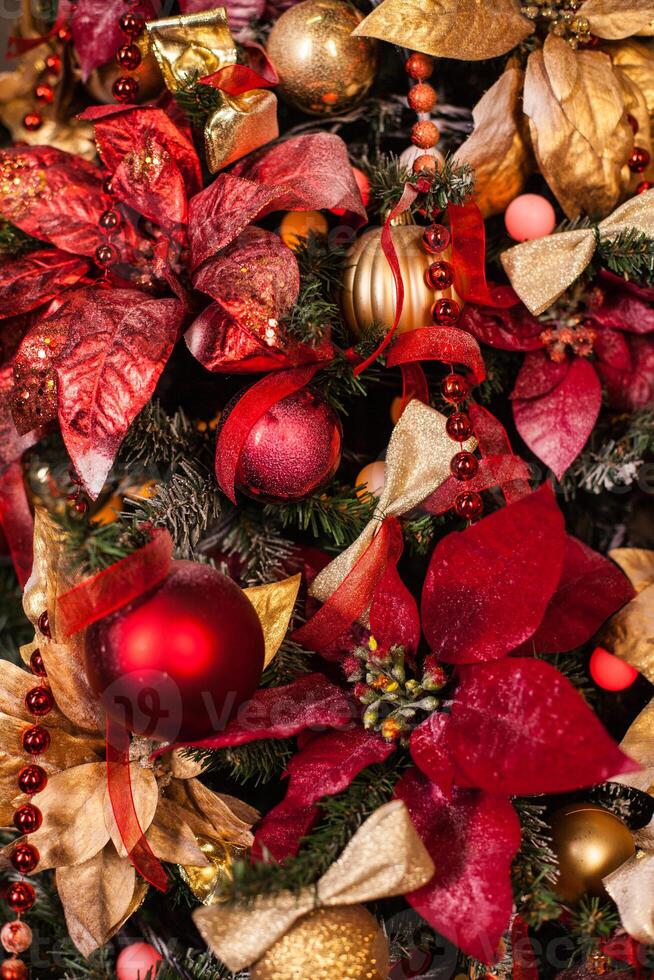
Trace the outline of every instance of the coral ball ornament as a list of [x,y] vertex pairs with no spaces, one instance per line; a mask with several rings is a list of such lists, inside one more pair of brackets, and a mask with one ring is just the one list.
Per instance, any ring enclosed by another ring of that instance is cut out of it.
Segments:
[[230,578],[207,566],[187,561],[176,561],[162,584],[91,626],[86,635],[85,656],[88,681],[115,722],[136,734],[156,740],[197,740],[222,729],[239,705],[253,694],[258,686],[264,664],[264,635],[256,611],[244,593]]
[[285,99],[306,113],[314,115],[325,115],[342,113],[350,109],[364,97],[374,81],[377,59],[377,44],[371,38],[351,36],[354,30],[363,19],[363,15],[344,0],[304,0],[285,11],[274,24],[267,43],[267,53],[278,73],[280,79],[279,90]]
[[29,973],[27,966],[23,961],[13,957],[4,961],[0,966],[0,976],[1,980],[27,980]]
[[162,957],[154,947],[144,942],[136,942],[122,950],[117,959],[115,970],[118,980],[155,980],[159,965],[162,961]]
[[508,234],[515,240],[520,242],[544,237],[552,233],[556,225],[556,216],[553,206],[546,198],[536,194],[522,194],[515,198],[508,206],[505,213],[505,224]]
[[309,388],[305,388],[280,400],[264,413],[253,426],[240,454],[236,476],[237,487],[249,496],[275,501],[303,499],[316,490],[334,475],[340,463],[342,444],[342,428],[337,414],[319,393]]
[[32,942],[32,931],[29,925],[23,921],[19,920],[5,923],[0,932],[0,941],[4,949],[8,952],[15,953],[19,953],[23,952],[29,948]]
[[597,685],[605,690],[615,692],[624,690],[633,684],[638,676],[638,671],[623,660],[601,647],[596,647],[590,658],[589,668],[591,676]]
[[385,463],[382,461],[375,461],[364,466],[357,476],[355,482],[355,486],[357,489],[357,495],[361,498],[365,498],[368,494],[377,497],[382,493],[385,482]]
[[590,803],[577,803],[563,807],[555,813],[552,819],[553,844],[559,863],[559,874],[555,887],[558,894],[566,902],[576,902],[585,895],[603,897],[605,893],[602,879],[619,867],[636,853],[632,833],[620,819],[608,810]]
[[319,909],[303,917],[279,940],[264,955],[250,970],[251,980],[295,980],[300,977],[309,977],[313,980],[335,980],[340,977],[349,980],[385,980],[390,972],[388,942],[375,918],[361,905]]
[[279,233],[282,240],[290,249],[295,250],[301,246],[303,242],[307,240],[311,234],[322,236],[326,236],[328,231],[328,221],[320,211],[310,210],[312,211],[294,211],[286,213],[282,219]]

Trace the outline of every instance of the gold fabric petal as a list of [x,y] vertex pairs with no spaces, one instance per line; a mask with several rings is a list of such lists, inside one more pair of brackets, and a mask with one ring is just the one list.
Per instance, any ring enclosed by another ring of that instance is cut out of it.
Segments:
[[533,32],[533,25],[519,13],[519,5],[513,0],[496,0],[492,4],[485,0],[385,0],[372,11],[353,32],[354,35],[375,37],[390,43],[435,56],[474,61],[495,57],[504,54],[519,44]]
[[[5,660],[0,660],[0,712],[7,714],[34,725],[34,717],[25,706],[24,700],[26,693],[40,683],[38,678],[33,674]],[[48,715],[46,721],[49,727],[61,727],[71,729],[70,723],[56,707]]]
[[271,662],[285,638],[296,601],[301,581],[301,573],[284,580],[245,589],[245,593],[257,612],[264,633],[265,645],[265,666]]
[[182,818],[180,808],[162,797],[159,802],[154,819],[146,835],[148,841],[156,857],[165,862],[176,864],[199,866],[206,866],[210,863],[205,857],[199,846],[196,838],[186,821]]
[[174,778],[183,780],[192,778],[200,775],[204,768],[203,763],[193,759],[190,753],[182,749],[175,749],[169,756],[171,772]]
[[[647,151],[651,157],[652,148],[650,118],[650,114],[644,94],[638,86],[623,69],[613,66],[614,74],[622,90],[625,108],[626,112],[635,119],[638,126],[638,145]],[[651,178],[654,171],[651,161],[647,168],[641,173],[632,173],[627,164],[622,168],[622,188],[623,196],[634,193],[638,185],[642,180]]]
[[[653,698],[632,723],[620,745],[621,749],[643,767],[648,768],[654,766],[654,700]],[[631,773],[627,777],[631,780]]]
[[238,818],[227,803],[198,780],[194,779],[186,782],[185,786],[188,798],[196,809],[211,825],[213,829],[213,836],[218,836],[220,840],[243,847],[251,847],[253,840],[253,836],[250,830],[250,824]]
[[81,157],[90,162],[96,159],[96,150],[93,126],[83,120],[46,118],[38,131],[27,130],[23,124],[25,113],[33,110],[34,105],[32,96],[11,100],[0,107],[0,120],[10,132],[13,140],[23,142],[29,145],[47,145]]
[[507,206],[522,190],[532,166],[533,160],[528,143],[528,134],[523,133],[522,98],[524,73],[516,68],[507,68],[503,75],[485,94],[473,109],[474,128],[472,133],[456,152],[456,161],[469,163],[474,170],[475,186],[475,199],[485,217],[503,212]]
[[102,732],[105,726],[105,715],[101,703],[91,690],[86,677],[84,662],[84,633],[71,637],[64,645],[52,642],[40,644],[40,648],[52,690],[57,704],[77,729],[92,732]]
[[654,942],[654,853],[636,854],[619,868],[603,880],[605,888],[618,906],[621,924],[630,936],[643,943],[648,944]]
[[600,38],[614,40],[630,37],[649,25],[654,19],[654,2],[650,0],[587,0],[578,11],[577,16],[585,17],[589,20],[591,33]]
[[[143,768],[138,763],[132,763],[130,767],[130,776],[133,801],[141,830],[145,833],[151,824],[158,806],[159,791],[156,779],[151,769]],[[106,774],[105,770],[103,801],[104,823],[119,856],[126,857],[127,852],[116,823],[107,785]]]
[[607,55],[597,51],[574,51],[562,38],[549,34],[541,50],[534,51],[528,58],[524,92],[524,110],[529,119],[532,144],[541,172],[569,218],[573,218],[584,212],[595,218],[608,214],[618,203],[621,190],[621,170],[626,163],[633,145],[633,134],[626,118],[623,94]]
[[654,113],[654,45],[650,42],[640,42],[633,39],[627,40],[607,45],[607,50],[612,59],[613,65],[624,71],[638,87],[645,99],[650,113]]
[[628,577],[636,592],[641,592],[644,588],[654,584],[654,550],[630,548],[611,549],[609,556],[622,570]]
[[97,948],[105,944],[141,902],[144,895],[144,886],[137,882],[134,868],[126,858],[120,858],[110,843],[92,858],[73,867],[59,868],[56,873],[56,885],[63,906],[69,933],[73,942],[83,955],[87,957]]
[[642,591],[610,620],[601,633],[600,643],[617,656],[625,660],[648,678],[654,684],[654,586],[649,586]]

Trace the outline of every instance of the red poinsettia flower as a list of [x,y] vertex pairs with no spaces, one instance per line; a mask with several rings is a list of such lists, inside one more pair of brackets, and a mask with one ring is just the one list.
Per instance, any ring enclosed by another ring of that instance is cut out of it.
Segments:
[[461,324],[481,341],[496,348],[527,352],[512,394],[514,419],[520,435],[536,455],[560,478],[581,451],[592,431],[601,407],[603,385],[610,406],[618,410],[633,411],[654,402],[654,291],[627,283],[607,273],[603,273],[600,286],[589,292],[587,307],[571,312],[560,305],[540,318],[534,318],[522,304],[505,311],[470,305],[463,312]]
[[[614,611],[628,601],[633,591],[625,576],[607,560],[567,534],[551,488],[546,485],[463,531],[445,536],[433,553],[422,596],[423,627],[434,658],[454,666],[450,698],[411,733],[410,748],[412,763],[396,786],[438,869],[431,882],[406,898],[426,920],[470,955],[492,961],[513,909],[509,867],[520,844],[520,826],[509,797],[569,791],[633,769],[635,764],[618,749],[574,687],[553,666],[531,654],[557,653],[585,643]],[[285,799],[265,817],[256,834],[256,847],[280,861],[293,854],[319,814],[319,799],[342,791],[363,768],[389,759],[397,747],[359,724],[360,712],[340,689],[316,674],[283,688],[260,691],[223,733],[197,744],[217,748],[270,737],[302,734],[300,750],[288,766],[289,785]]]

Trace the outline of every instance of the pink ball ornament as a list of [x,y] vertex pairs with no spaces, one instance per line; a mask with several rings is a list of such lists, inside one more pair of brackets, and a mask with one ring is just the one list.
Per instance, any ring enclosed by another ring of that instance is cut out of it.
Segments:
[[629,687],[638,678],[638,672],[632,666],[601,647],[596,647],[591,656],[589,667],[592,678],[598,686],[608,691],[621,691]]
[[556,225],[556,215],[553,207],[547,199],[539,195],[533,194],[522,194],[515,198],[509,205],[505,213],[505,224],[508,234],[515,240],[520,242],[544,237],[552,233]]
[[30,946],[32,942],[32,931],[28,924],[21,920],[17,920],[5,923],[0,931],[0,940],[4,949],[8,952],[13,953],[21,953],[27,950]]
[[122,950],[117,959],[116,966],[116,973],[118,980],[154,980],[162,957],[153,946],[144,942],[136,942]]

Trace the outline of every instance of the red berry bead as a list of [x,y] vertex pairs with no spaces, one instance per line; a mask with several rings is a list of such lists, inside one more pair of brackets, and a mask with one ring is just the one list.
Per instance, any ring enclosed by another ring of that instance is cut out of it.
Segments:
[[426,83],[421,82],[410,89],[407,99],[409,105],[414,111],[422,113],[430,112],[435,105],[437,100],[437,96],[436,92],[432,86]]
[[464,481],[472,479],[477,474],[479,467],[479,463],[477,458],[472,453],[465,451],[461,451],[453,456],[450,462],[450,469],[453,476],[458,479]]
[[438,300],[433,304],[431,312],[432,318],[435,323],[440,326],[452,326],[458,321],[461,311],[459,305],[456,301],[444,298]]
[[36,676],[43,677],[47,674],[42,655],[39,649],[35,649],[30,658],[30,666],[32,671]]
[[413,161],[413,172],[425,176],[430,179],[435,173],[438,165],[438,161],[433,155],[427,154],[422,154]]
[[455,373],[451,373],[442,381],[441,390],[444,399],[450,403],[457,404],[466,400],[469,394],[469,386],[467,380],[461,375]]
[[88,503],[85,499],[81,498],[77,499],[73,505],[75,511],[79,514],[83,514],[87,512],[88,508]]
[[112,176],[108,176],[103,180],[102,189],[105,194],[109,196],[113,194]]
[[14,912],[21,913],[26,912],[33,907],[36,898],[33,886],[28,881],[18,881],[10,883],[6,895],[6,899],[7,903]]
[[483,511],[483,500],[479,493],[471,491],[467,491],[458,495],[455,500],[454,508],[457,515],[469,521],[475,520],[480,516]]
[[41,83],[35,87],[34,94],[37,101],[43,104],[51,104],[54,99],[54,89],[49,84]]
[[121,16],[119,20],[119,28],[125,35],[131,38],[138,37],[143,30],[145,22],[143,17],[139,12],[129,11]]
[[27,795],[32,795],[41,792],[46,788],[48,780],[47,774],[41,766],[34,764],[30,764],[22,769],[18,777],[18,785],[20,790]]
[[72,39],[72,33],[69,27],[64,25],[57,32],[57,39],[62,43],[66,43]]
[[35,111],[28,111],[23,117],[23,125],[26,130],[30,132],[34,132],[40,129],[43,123],[43,118],[39,112]]
[[453,284],[454,278],[454,270],[451,264],[445,261],[437,261],[432,263],[426,271],[425,276],[425,280],[428,286],[436,290],[443,290],[447,289]]
[[138,45],[132,43],[123,46],[116,52],[116,61],[123,70],[132,71],[136,69],[140,64],[142,59],[141,52]]
[[47,638],[51,638],[51,631],[49,621],[49,615],[47,609],[39,616],[38,623],[38,628],[41,633]]
[[428,149],[434,147],[437,143],[440,137],[440,132],[436,124],[429,120],[420,120],[413,125],[411,132],[411,137],[413,144],[422,149]]
[[1,980],[27,980],[28,976],[28,969],[24,962],[17,958],[13,957],[4,961],[0,966],[0,976]]
[[28,949],[32,942],[32,931],[28,925],[20,919],[13,920],[15,921],[5,923],[0,932],[0,941],[5,950],[12,953],[16,953],[23,952]]
[[19,842],[14,847],[11,853],[11,862],[14,868],[22,874],[29,874],[35,870],[40,860],[40,855],[38,849],[31,844],[26,842]]
[[634,134],[638,133],[639,128],[639,124],[636,118],[631,114],[627,114],[626,118]]
[[636,188],[635,193],[638,194],[644,193],[646,191],[651,189],[654,185],[652,182],[646,180],[639,183]]
[[114,246],[107,244],[103,244],[96,249],[95,254],[96,263],[104,267],[108,266],[116,262],[118,258],[118,253]]
[[14,826],[23,834],[28,834],[36,832],[41,826],[43,818],[40,809],[33,804],[28,803],[19,807],[15,812],[13,818]]
[[35,755],[43,754],[49,748],[51,739],[48,730],[41,726],[37,725],[31,727],[24,732],[22,738],[22,744],[23,748],[28,754]]
[[101,214],[99,221],[100,226],[106,231],[112,231],[118,228],[121,222],[121,217],[119,213],[112,209],[108,209]]
[[40,685],[29,690],[25,696],[25,705],[28,711],[33,714],[40,717],[48,714],[54,706],[54,701],[51,690],[43,685]]
[[446,428],[447,433],[454,441],[463,442],[472,436],[474,430],[472,422],[467,414],[459,412],[455,412],[447,419]]
[[122,103],[127,103],[134,102],[138,95],[139,91],[139,84],[132,76],[121,76],[114,81],[112,88],[112,93],[115,99]]
[[646,169],[650,162],[650,153],[643,147],[635,146],[628,160],[628,168],[634,173],[641,173]]
[[434,59],[431,57],[422,53],[414,52],[408,59],[405,65],[405,70],[410,77],[417,80],[422,81],[428,78],[432,75],[434,68]]
[[56,54],[51,54],[46,57],[45,61],[46,69],[50,72],[56,75],[61,71],[62,63],[61,57]]
[[428,253],[435,254],[442,252],[448,247],[450,240],[450,233],[447,227],[443,225],[435,223],[427,227],[424,231],[422,237],[422,246]]

